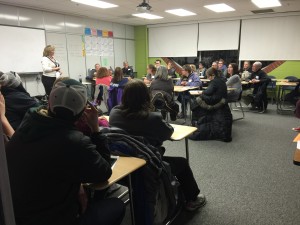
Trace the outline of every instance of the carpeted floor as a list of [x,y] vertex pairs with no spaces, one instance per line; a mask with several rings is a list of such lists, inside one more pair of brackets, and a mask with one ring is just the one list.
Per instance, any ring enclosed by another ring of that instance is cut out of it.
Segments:
[[[199,211],[192,213],[183,211],[172,224],[177,225],[296,225],[300,224],[300,167],[293,165],[293,155],[296,148],[296,143],[291,142],[297,134],[290,129],[300,123],[292,114],[286,115],[277,115],[274,104],[265,114],[259,114],[247,112],[244,120],[234,122],[232,135],[233,140],[230,144],[217,141],[204,141],[198,142],[190,141],[190,163],[197,181],[201,188],[201,192],[207,196],[207,205]],[[167,150],[166,154],[174,156],[185,156],[184,141],[176,142],[167,141],[164,145]],[[131,224],[128,207],[128,211],[122,225]],[[233,117],[239,117],[241,112],[233,112]]]

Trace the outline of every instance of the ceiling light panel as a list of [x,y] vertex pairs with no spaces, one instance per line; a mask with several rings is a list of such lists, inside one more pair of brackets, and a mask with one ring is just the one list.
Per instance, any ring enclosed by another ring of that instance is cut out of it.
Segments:
[[192,16],[197,14],[190,11],[183,9],[174,9],[172,10],[166,10],[165,12],[179,16],[183,17],[186,16]]
[[86,5],[100,8],[104,9],[118,7],[118,5],[117,5],[103,1],[93,0],[72,0],[70,1],[75,2],[77,3]]
[[281,4],[279,0],[251,0],[257,7],[262,8],[278,7],[282,5]]
[[218,13],[223,12],[228,12],[235,11],[235,9],[228,5],[224,3],[219,4],[205,5],[204,7],[208,9]]
[[154,19],[162,19],[163,17],[147,13],[140,13],[136,14],[132,14],[132,16],[139,17],[141,18],[153,20]]

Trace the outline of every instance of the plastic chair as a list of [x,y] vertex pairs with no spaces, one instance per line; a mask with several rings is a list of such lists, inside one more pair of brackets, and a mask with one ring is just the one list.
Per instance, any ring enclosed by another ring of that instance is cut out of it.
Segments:
[[105,105],[107,110],[108,110],[108,106],[107,102],[108,98],[108,86],[100,84],[99,84],[95,86],[94,100],[94,104],[97,105],[101,105],[102,100],[103,101]]
[[242,93],[243,92],[242,89],[237,100],[232,100],[228,102],[231,106],[231,103],[235,103],[236,108],[237,106],[236,104],[238,103],[239,105],[239,109],[235,108],[236,109],[232,109],[233,111],[237,111],[240,110],[242,113],[242,117],[232,120],[234,121],[241,120],[245,118],[245,115],[244,110],[241,103]]

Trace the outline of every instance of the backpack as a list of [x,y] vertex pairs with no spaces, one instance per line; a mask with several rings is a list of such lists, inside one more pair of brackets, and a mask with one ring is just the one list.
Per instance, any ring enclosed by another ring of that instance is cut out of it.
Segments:
[[152,146],[142,137],[132,136],[128,135],[122,130],[114,128],[107,128],[101,131],[104,132],[107,138],[109,148],[112,154],[124,156],[131,156],[141,158],[147,161],[145,166],[132,174],[133,199],[135,208],[135,219],[137,225],[160,225],[165,223],[171,219],[177,211],[182,199],[179,189],[179,183],[174,175],[172,175],[170,167],[168,163],[162,161],[160,150]]

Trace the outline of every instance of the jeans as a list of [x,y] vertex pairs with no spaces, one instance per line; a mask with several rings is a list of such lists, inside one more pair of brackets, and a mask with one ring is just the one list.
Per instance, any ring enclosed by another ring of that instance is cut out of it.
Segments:
[[107,198],[109,199],[105,199],[94,202],[90,204],[83,215],[81,216],[80,221],[80,225],[119,225],[121,224],[125,214],[125,204],[120,199],[116,198]]
[[[182,94],[184,93],[179,93],[177,100],[181,103],[181,111],[184,112],[184,108],[186,113],[187,110],[187,103],[188,103],[190,99],[190,95],[191,94],[187,93]],[[184,103],[186,104],[183,104],[183,95],[184,97],[184,101],[185,99]]]

